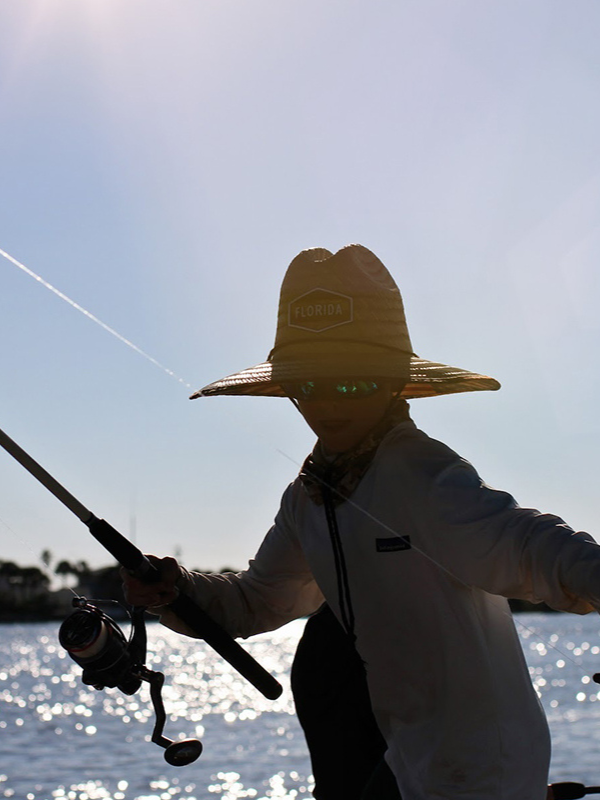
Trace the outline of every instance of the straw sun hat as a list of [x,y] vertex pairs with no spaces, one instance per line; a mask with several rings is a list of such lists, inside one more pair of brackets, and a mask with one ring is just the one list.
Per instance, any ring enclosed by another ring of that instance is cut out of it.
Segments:
[[471,391],[500,389],[500,384],[493,378],[420,358],[413,352],[399,289],[387,269],[373,253],[361,245],[351,244],[334,253],[322,248],[305,249],[292,261],[284,278],[281,289],[275,345],[265,362],[220,379],[195,392],[191,398],[220,395],[286,396],[284,385],[320,378],[369,378],[390,379],[402,386],[401,395],[407,399]]

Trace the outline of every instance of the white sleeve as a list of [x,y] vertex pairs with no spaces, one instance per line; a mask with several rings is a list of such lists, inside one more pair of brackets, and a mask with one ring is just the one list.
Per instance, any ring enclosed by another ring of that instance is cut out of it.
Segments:
[[[257,633],[275,629],[294,619],[309,615],[318,609],[324,599],[310,571],[296,534],[291,507],[292,484],[285,493],[275,522],[246,570],[239,573],[203,574],[183,570],[178,584],[181,591],[189,596],[216,622],[234,637],[247,637]],[[195,635],[167,608],[162,608],[160,621],[168,627],[191,636]]]
[[430,490],[427,505],[428,530],[423,532],[426,551],[439,565],[464,584],[476,586],[490,593],[537,602],[544,602],[555,609],[580,613],[600,610],[600,547],[589,534],[574,531],[561,518],[534,510],[519,507],[511,495],[488,487],[469,463],[461,459],[448,466],[437,475]]

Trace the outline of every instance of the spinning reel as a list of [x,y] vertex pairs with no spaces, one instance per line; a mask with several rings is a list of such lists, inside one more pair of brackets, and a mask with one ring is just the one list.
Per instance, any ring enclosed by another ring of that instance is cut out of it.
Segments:
[[151,741],[165,748],[164,759],[173,766],[185,766],[196,760],[202,752],[202,743],[195,739],[184,739],[175,742],[163,736],[163,732],[166,716],[161,694],[164,678],[163,673],[150,670],[145,666],[147,640],[144,619],[144,608],[133,608],[130,613],[131,631],[129,642],[116,622],[97,607],[88,603],[85,597],[75,597],[72,604],[76,609],[62,624],[59,631],[59,641],[73,660],[83,668],[82,682],[99,690],[109,687],[117,687],[125,694],[134,695],[144,681],[150,684],[150,694],[156,718]]

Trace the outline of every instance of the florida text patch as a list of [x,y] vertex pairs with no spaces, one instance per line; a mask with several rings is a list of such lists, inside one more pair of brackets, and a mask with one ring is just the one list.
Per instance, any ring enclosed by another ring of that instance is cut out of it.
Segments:
[[290,327],[318,333],[349,323],[353,322],[353,298],[324,288],[314,288],[289,303],[288,312],[288,323]]

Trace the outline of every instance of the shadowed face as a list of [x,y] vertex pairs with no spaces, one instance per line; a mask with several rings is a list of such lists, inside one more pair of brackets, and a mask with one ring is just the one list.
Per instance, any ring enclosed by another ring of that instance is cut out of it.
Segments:
[[316,399],[303,399],[297,397],[299,408],[306,422],[317,436],[328,453],[339,454],[350,450],[360,443],[371,430],[381,421],[389,406],[393,395],[390,382],[379,383],[376,391],[363,397],[347,397],[334,391],[317,394]]

